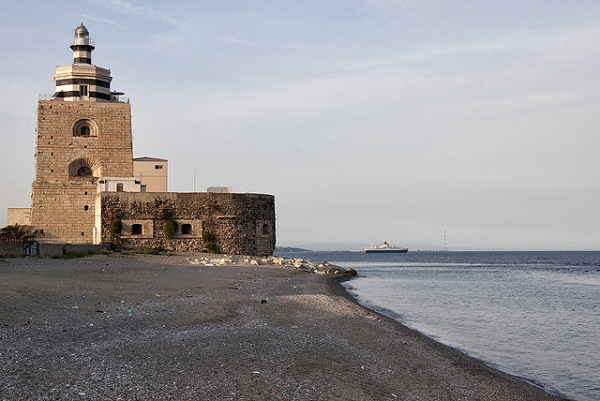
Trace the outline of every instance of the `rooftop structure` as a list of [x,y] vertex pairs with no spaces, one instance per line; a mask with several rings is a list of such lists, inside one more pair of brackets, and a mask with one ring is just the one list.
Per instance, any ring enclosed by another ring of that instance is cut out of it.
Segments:
[[94,42],[90,37],[87,28],[81,23],[74,31],[70,47],[73,52],[73,63],[69,65],[65,66],[56,67],[54,77],[56,88],[53,98],[69,101],[77,101],[84,100],[88,101],[105,102],[117,99],[123,93],[115,92],[111,95],[110,86],[112,79],[109,69],[98,67],[92,64],[92,51],[95,49]]

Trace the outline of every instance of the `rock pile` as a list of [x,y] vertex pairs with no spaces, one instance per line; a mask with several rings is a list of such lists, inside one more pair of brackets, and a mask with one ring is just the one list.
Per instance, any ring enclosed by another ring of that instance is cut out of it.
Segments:
[[209,266],[253,265],[256,266],[280,266],[284,268],[297,269],[317,274],[347,274],[356,275],[356,272],[352,269],[347,270],[339,266],[331,264],[328,262],[316,262],[299,258],[287,258],[271,256],[265,257],[261,257],[229,255],[220,255],[213,257],[209,256],[194,258],[187,257],[186,259],[189,263],[194,265]]

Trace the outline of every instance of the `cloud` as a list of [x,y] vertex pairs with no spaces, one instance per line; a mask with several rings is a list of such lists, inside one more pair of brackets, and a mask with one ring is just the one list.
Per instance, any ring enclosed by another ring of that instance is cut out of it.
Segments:
[[168,24],[178,25],[178,21],[169,15],[169,13],[156,9],[140,6],[133,5],[131,2],[124,0],[88,0],[93,4],[110,9],[117,12],[136,16],[142,18]]
[[247,46],[255,46],[255,43],[251,41],[244,38],[235,37],[231,36],[217,36],[216,40],[217,39],[223,42]]
[[71,14],[79,16],[86,20],[92,20],[100,22],[108,23],[109,24],[126,30],[129,29],[129,28],[113,20],[111,20],[103,18],[99,18],[95,17],[85,14],[79,14],[73,13]]

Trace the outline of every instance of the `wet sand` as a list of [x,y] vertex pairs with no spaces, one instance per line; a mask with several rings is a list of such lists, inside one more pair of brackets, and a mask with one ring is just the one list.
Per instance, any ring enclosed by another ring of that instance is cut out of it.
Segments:
[[201,266],[192,264],[189,255],[161,256],[139,256],[115,254],[68,260],[28,258],[0,260],[0,400],[487,400],[555,400],[559,399],[521,380],[497,371],[476,360],[436,342],[396,322],[361,307],[351,300],[341,287],[331,283],[334,276],[313,274],[279,266],[257,266],[240,263],[236,266]]

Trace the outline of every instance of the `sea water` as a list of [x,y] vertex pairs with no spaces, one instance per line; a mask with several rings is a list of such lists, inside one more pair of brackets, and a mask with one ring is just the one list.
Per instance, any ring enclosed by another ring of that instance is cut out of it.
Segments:
[[359,276],[345,283],[345,287],[365,306],[391,317],[441,342],[482,360],[492,366],[541,386],[549,392],[560,394],[576,401],[600,400],[600,252],[411,252],[404,254],[365,254],[358,252],[304,252],[292,255],[279,254],[318,261],[323,260],[358,271]]

